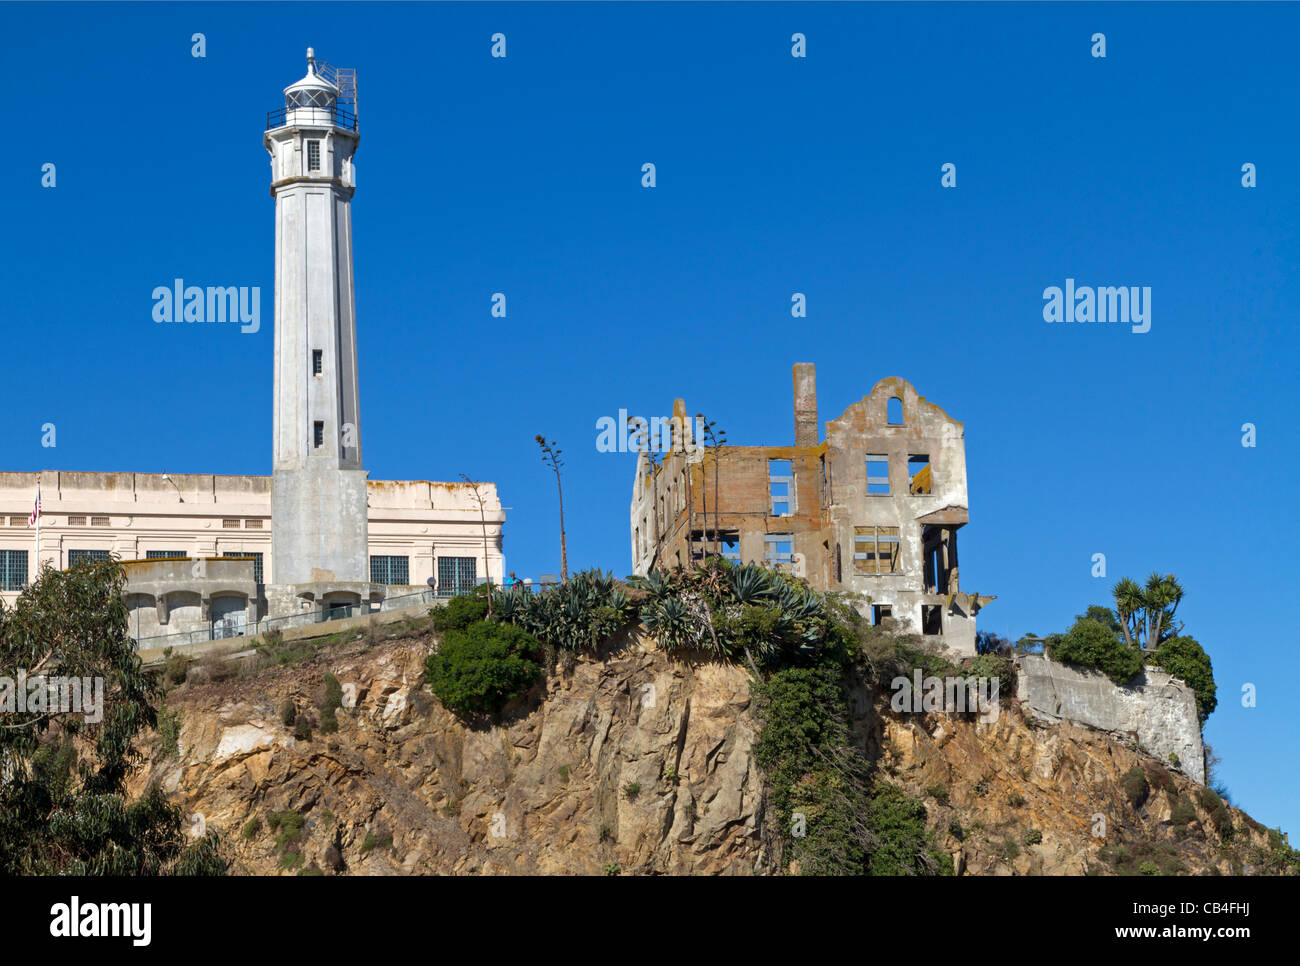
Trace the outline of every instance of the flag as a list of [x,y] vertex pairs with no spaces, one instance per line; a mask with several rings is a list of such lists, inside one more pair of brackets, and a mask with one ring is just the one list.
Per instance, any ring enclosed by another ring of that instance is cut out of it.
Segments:
[[41,512],[41,504],[39,486],[33,511],[29,517],[28,527],[36,526]]

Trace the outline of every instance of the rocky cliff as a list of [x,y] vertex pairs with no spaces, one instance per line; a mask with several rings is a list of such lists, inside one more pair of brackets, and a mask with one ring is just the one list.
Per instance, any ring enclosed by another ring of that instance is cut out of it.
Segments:
[[[493,723],[464,724],[446,711],[422,684],[423,662],[434,641],[418,634],[404,639],[339,643],[295,664],[265,669],[197,673],[167,696],[168,713],[180,713],[178,751],[170,752],[156,739],[136,786],[158,780],[195,822],[222,832],[237,873],[456,874],[767,874],[781,871],[781,846],[751,753],[757,730],[748,674],[740,667],[673,662],[644,637],[631,636],[601,659],[571,660]],[[1268,869],[1271,834],[1239,811],[1201,801],[1196,784],[1106,734],[1063,723],[1045,726],[1026,717],[1012,700],[991,724],[944,714],[897,715],[864,685],[853,732],[884,780],[895,781],[925,802],[934,836],[966,874],[1036,874],[1100,872],[1224,873]],[[302,710],[313,706],[327,671],[339,678],[345,694],[337,731],[304,736],[283,723],[286,699]],[[1131,773],[1135,764],[1149,780],[1144,792]]]

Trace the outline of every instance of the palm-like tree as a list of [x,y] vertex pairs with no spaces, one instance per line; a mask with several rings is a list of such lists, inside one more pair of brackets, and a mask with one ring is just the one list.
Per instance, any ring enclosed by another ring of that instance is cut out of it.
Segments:
[[1155,571],[1148,577],[1144,587],[1129,578],[1122,578],[1112,590],[1115,606],[1126,642],[1131,646],[1149,650],[1157,647],[1165,640],[1178,634],[1183,627],[1182,623],[1175,624],[1175,612],[1184,595],[1184,590],[1174,574],[1162,575]]

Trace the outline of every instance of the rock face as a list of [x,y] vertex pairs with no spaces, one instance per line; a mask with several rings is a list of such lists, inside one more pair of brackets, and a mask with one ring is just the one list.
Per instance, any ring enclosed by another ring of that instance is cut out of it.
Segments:
[[1134,735],[1139,746],[1163,762],[1177,761],[1179,769],[1200,784],[1205,784],[1204,753],[1194,690],[1157,668],[1147,668],[1133,686],[1118,686],[1100,672],[1077,669],[1048,660],[1044,656],[1032,655],[1020,658],[1021,672],[1018,678],[1018,697],[1046,722],[1069,721],[1101,730]]
[[[648,639],[633,636],[599,659],[577,658],[504,713],[499,724],[468,725],[447,712],[421,683],[431,637],[336,646],[302,663],[185,686],[168,695],[167,708],[182,713],[178,756],[166,756],[156,735],[133,791],[158,780],[195,824],[222,831],[237,873],[272,874],[312,867],[345,874],[769,874],[781,871],[780,846],[752,751],[759,727],[751,708],[750,676],[740,667],[671,661]],[[1247,872],[1267,867],[1269,832],[1116,735],[1062,722],[1047,726],[1026,702],[1005,700],[995,721],[944,713],[895,714],[886,695],[861,684],[854,697],[853,739],[875,765],[878,780],[895,782],[926,803],[928,828],[966,874],[1072,874],[1134,870],[1145,863],[1172,873]],[[298,739],[282,717],[286,698],[302,713],[315,707],[327,671],[344,687],[337,732]],[[296,841],[270,829],[270,813],[296,813],[303,825]],[[1138,764],[1152,783],[1137,804],[1126,790],[1124,776]],[[1106,849],[1124,849],[1124,863],[1107,859]]]
[[[448,713],[421,683],[429,640],[407,641],[181,689],[167,703],[182,714],[178,759],[153,760],[136,784],[159,780],[189,815],[200,815],[207,827],[222,830],[236,857],[236,871],[265,875],[278,871],[285,851],[298,852],[289,868],[316,866],[359,874],[575,874],[638,873],[759,874],[775,871],[772,849],[763,836],[764,791],[751,756],[756,727],[749,714],[749,676],[740,669],[718,665],[690,666],[670,661],[647,640],[634,639],[601,661],[580,658],[505,713],[500,725],[467,726]],[[345,695],[337,732],[296,739],[277,713],[287,697],[310,709],[327,670],[340,679]],[[267,815],[294,811],[304,818],[301,845],[277,847]],[[260,820],[259,831],[241,832],[250,819]]]

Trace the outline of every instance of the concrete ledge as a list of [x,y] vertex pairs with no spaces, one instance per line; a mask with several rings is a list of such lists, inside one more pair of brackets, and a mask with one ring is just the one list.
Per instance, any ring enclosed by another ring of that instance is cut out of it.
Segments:
[[1199,783],[1204,784],[1204,751],[1193,689],[1165,672],[1148,666],[1132,685],[1118,686],[1100,672],[1059,664],[1039,655],[1026,655],[1018,659],[1017,696],[1037,718],[1051,723],[1065,721],[1105,731],[1133,736],[1144,751],[1169,765],[1171,752],[1178,757],[1177,769]]
[[[427,615],[429,608],[434,605],[423,603],[406,608],[383,611],[285,629],[282,633],[283,640],[289,641],[325,637],[350,630],[393,623],[414,617]],[[248,635],[172,646],[172,654],[191,658],[196,658],[214,654],[230,654],[252,648],[261,635]],[[145,665],[160,664],[164,659],[162,646],[137,651]]]

